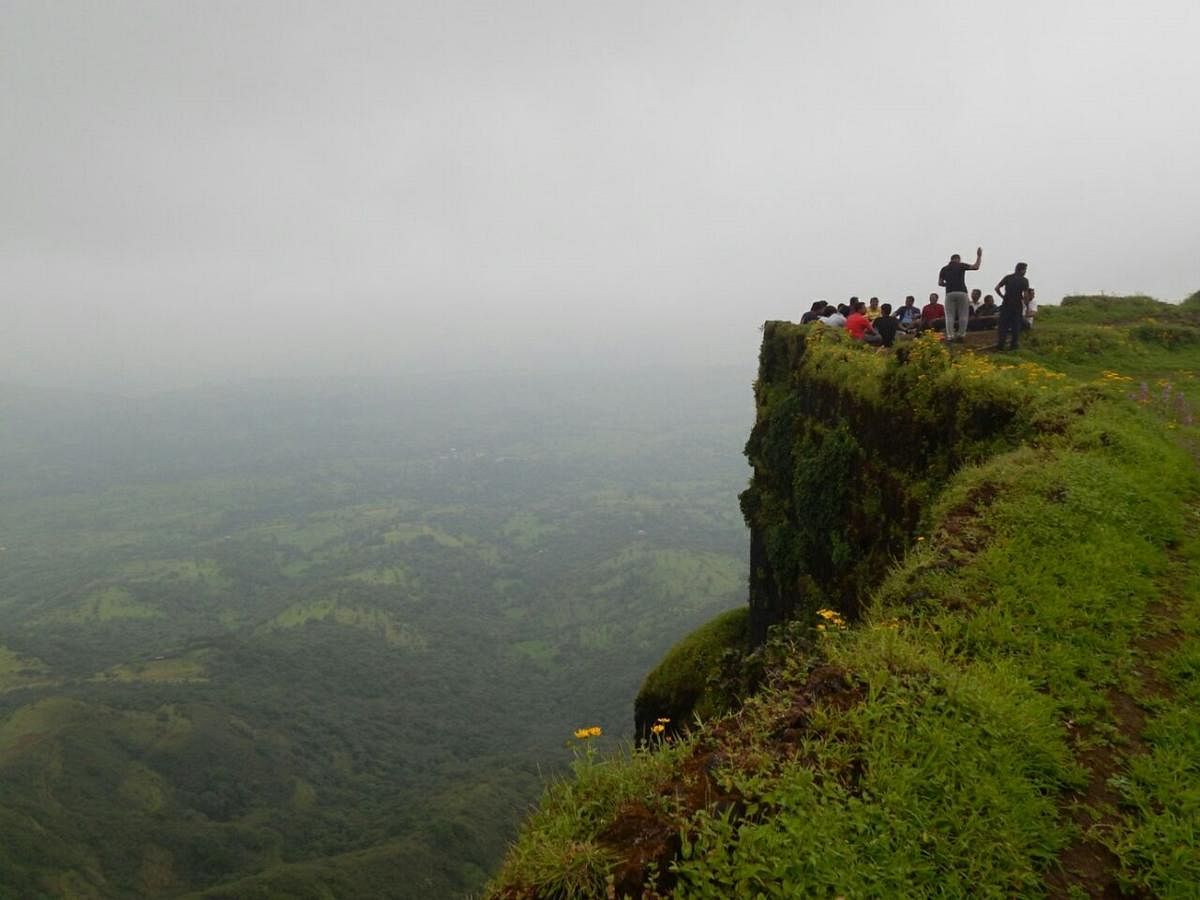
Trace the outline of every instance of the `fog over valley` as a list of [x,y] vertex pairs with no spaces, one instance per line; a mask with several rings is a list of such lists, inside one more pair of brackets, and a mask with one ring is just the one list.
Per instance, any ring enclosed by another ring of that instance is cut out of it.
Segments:
[[747,362],[764,318],[795,318],[815,298],[926,296],[948,254],[985,246],[985,266],[971,284],[988,289],[1021,258],[1044,302],[1078,292],[1145,293],[1176,301],[1196,289],[1195,240],[1200,231],[1200,121],[1186,113],[1200,102],[1199,11],[1191,1],[1021,3],[986,8],[924,3],[756,4],[753,13],[714,3],[570,4],[264,3],[5,3],[0,49],[6,140],[0,163],[0,265],[5,347],[0,380],[136,390],[264,376]]

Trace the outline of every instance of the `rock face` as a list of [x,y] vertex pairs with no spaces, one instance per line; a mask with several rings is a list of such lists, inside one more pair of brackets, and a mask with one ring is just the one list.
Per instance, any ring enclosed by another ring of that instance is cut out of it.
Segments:
[[972,379],[973,354],[927,338],[911,341],[889,354],[868,353],[835,330],[769,321],[764,326],[758,379],[755,384],[756,421],[745,449],[754,475],[739,501],[750,532],[749,614],[740,618],[724,616],[690,634],[646,677],[635,703],[635,723],[641,740],[660,716],[684,727],[697,715],[707,719],[733,707],[755,681],[753,662],[743,665],[747,651],[764,642],[770,627],[829,607],[851,620],[857,617],[862,597],[921,536],[922,524],[945,483],[964,464],[1013,447],[1030,433],[1032,411],[1021,406],[1014,393],[991,392]]
[[[949,365],[946,348],[931,340],[915,341],[895,351],[905,364],[886,367],[883,354],[877,357],[846,345],[844,337],[818,327],[768,321],[764,326],[759,373],[755,388],[757,419],[745,451],[754,471],[751,483],[739,499],[751,533],[749,603],[751,640],[760,643],[771,626],[826,606],[854,619],[863,591],[883,577],[892,561],[918,538],[921,520],[938,489],[964,463],[1015,443],[1027,424],[1029,411],[1018,408],[1010,398],[959,388],[928,389],[925,375]],[[829,365],[833,359],[843,363],[851,352],[864,367],[862,379],[846,378],[846,365]]]

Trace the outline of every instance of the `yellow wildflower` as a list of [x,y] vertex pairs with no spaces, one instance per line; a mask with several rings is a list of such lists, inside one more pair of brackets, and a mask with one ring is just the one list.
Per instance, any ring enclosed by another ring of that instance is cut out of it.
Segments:
[[661,735],[665,730],[665,724],[657,723],[651,726],[651,732],[656,735]]
[[601,736],[602,730],[600,726],[592,726],[578,729],[573,732],[575,739],[585,740],[594,737]]

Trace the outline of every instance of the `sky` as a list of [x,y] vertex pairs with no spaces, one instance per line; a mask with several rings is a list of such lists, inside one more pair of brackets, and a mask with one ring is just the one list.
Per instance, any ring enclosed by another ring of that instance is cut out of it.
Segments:
[[752,371],[762,321],[798,318],[815,298],[927,296],[949,254],[984,247],[984,266],[967,283],[988,290],[1021,259],[1043,302],[1082,292],[1133,293],[1178,300],[1200,288],[1200,9],[1196,0],[1012,0],[1002,3],[903,2],[478,2],[64,2],[0,2],[0,382],[140,389],[275,376],[742,364]]

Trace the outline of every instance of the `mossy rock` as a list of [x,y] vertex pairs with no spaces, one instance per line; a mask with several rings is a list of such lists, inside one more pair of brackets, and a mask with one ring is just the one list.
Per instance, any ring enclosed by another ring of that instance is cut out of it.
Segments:
[[692,632],[674,646],[645,679],[635,702],[635,722],[639,739],[647,738],[651,726],[660,718],[670,719],[673,731],[682,728],[695,716],[710,718],[728,711],[740,701],[738,686],[742,680],[738,676],[742,659],[749,648],[749,609],[742,607],[724,613]]

